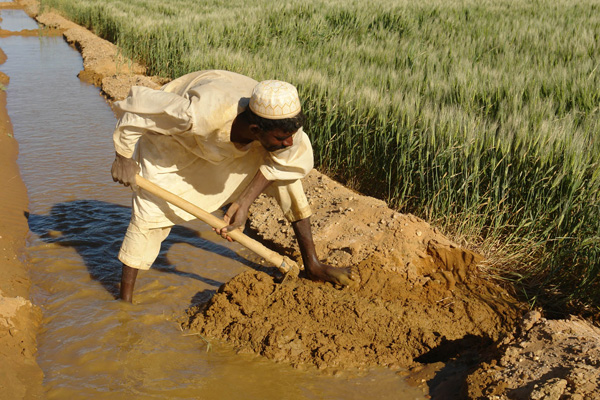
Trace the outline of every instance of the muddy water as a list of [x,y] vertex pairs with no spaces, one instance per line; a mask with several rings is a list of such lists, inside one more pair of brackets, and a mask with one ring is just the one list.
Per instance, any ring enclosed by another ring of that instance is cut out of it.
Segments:
[[[113,113],[96,88],[80,82],[76,76],[82,67],[81,57],[60,38],[14,36],[0,39],[0,46],[9,58],[0,70],[10,76],[8,88],[8,109],[20,147],[19,165],[29,193],[30,231],[27,253],[33,280],[32,297],[44,312],[43,328],[38,338],[38,361],[45,374],[45,390],[48,398],[175,399],[207,398],[306,399],[424,398],[421,392],[408,386],[394,373],[382,369],[359,374],[344,372],[335,378],[312,370],[298,370],[251,355],[237,354],[226,345],[182,332],[177,322],[191,302],[207,298],[224,282],[245,269],[259,267],[244,249],[220,239],[199,222],[176,227],[165,243],[154,268],[139,275],[132,306],[115,300],[121,271],[116,255],[130,216],[129,190],[112,182],[109,171],[114,155],[110,136],[115,123]],[[11,30],[31,29],[31,21],[20,11],[2,10],[2,27],[9,26]]]
[[6,10],[1,10],[0,14],[0,18],[3,18],[0,22],[0,28],[9,31],[19,31],[23,29],[38,29],[38,25],[36,21],[31,18],[25,13],[21,10],[16,10],[8,9]]

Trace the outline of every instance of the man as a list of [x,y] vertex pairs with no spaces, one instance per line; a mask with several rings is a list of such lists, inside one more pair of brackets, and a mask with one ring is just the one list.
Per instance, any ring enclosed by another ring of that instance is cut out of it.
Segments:
[[[135,189],[135,173],[140,175],[209,212],[231,203],[224,218],[228,226],[216,232],[230,241],[227,232],[244,227],[250,205],[262,191],[275,197],[295,232],[308,278],[347,286],[353,278],[348,268],[335,268],[320,262],[315,251],[309,219],[311,212],[300,181],[313,167],[312,146],[302,127],[304,118],[296,88],[285,81],[266,81],[259,83],[252,79],[232,72],[212,70],[192,73],[181,77],[156,90],[143,87],[133,87],[127,99],[114,103],[114,109],[119,119],[113,137],[117,156],[111,169],[113,180]],[[195,217],[144,191],[133,190],[132,217],[118,257],[123,263],[120,298],[131,303],[137,271],[149,269],[159,253],[160,246],[173,225]]]

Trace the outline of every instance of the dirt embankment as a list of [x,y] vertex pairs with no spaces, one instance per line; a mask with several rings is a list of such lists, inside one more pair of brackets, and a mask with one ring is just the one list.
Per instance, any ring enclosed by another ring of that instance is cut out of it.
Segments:
[[88,30],[72,22],[55,12],[51,11],[40,13],[38,0],[17,0],[27,13],[34,18],[47,29],[59,32],[64,36],[65,40],[82,54],[84,68],[79,74],[80,79],[93,84],[99,87],[108,100],[116,100],[125,98],[131,86],[136,85],[158,88],[169,80],[164,78],[145,76],[146,68],[124,57],[117,47],[112,43],[100,38]]
[[[206,336],[230,342],[241,351],[259,353],[271,359],[303,367],[315,366],[329,371],[383,365],[391,368],[410,367],[409,379],[428,388],[433,398],[553,398],[593,399],[598,389],[598,380],[591,370],[598,367],[597,357],[584,357],[585,342],[596,343],[599,331],[584,321],[574,320],[558,322],[537,319],[537,323],[519,322],[524,308],[508,292],[485,277],[479,266],[480,256],[453,243],[424,221],[414,216],[396,213],[379,200],[357,194],[313,170],[304,183],[314,214],[311,218],[318,253],[327,262],[338,266],[355,265],[360,280],[355,286],[342,289],[301,279],[278,283],[278,277],[255,271],[243,273],[221,287],[212,299],[189,310],[188,327]],[[109,100],[124,99],[132,84],[157,88],[167,80],[145,76],[143,67],[121,59],[116,47],[53,12],[38,15],[37,1],[21,0],[31,15],[36,15],[39,22],[64,33],[65,39],[83,53],[84,67],[80,77],[99,86]],[[292,229],[271,199],[262,196],[252,207],[250,229],[271,247],[299,260]],[[483,361],[477,370],[468,369]],[[539,352],[541,348],[553,350]]]
[[[11,123],[6,110],[6,93],[3,89],[9,85],[10,78],[0,72],[0,155],[0,234],[0,398],[7,399],[36,398],[41,397],[43,373],[35,361],[36,343],[35,337],[41,317],[40,311],[28,300],[30,283],[25,265],[22,260],[25,239],[28,229],[27,220],[28,202],[26,188],[21,178],[17,164],[18,144],[14,137]],[[0,48],[0,65],[6,61],[6,56]],[[9,3],[8,7],[15,7]]]
[[600,399],[600,329],[581,319],[574,317],[564,320],[547,320],[537,311],[532,311],[526,315],[519,327],[511,334],[491,349],[490,360],[481,364],[467,379],[469,399],[517,399],[521,400]]

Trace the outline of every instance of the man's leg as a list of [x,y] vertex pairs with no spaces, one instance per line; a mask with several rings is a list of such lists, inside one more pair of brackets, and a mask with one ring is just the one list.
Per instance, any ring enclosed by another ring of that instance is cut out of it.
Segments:
[[350,284],[354,279],[351,268],[336,268],[320,262],[317,256],[311,230],[310,217],[291,222],[294,230],[301,253],[305,270],[309,278],[313,280],[325,281],[346,286]]
[[120,291],[120,299],[127,302],[132,303],[133,292],[136,279],[138,271],[138,269],[129,267],[123,263],[122,269],[122,273]]
[[120,291],[120,297],[123,301],[132,302],[134,286],[139,269],[148,270],[154,262],[159,253],[162,241],[167,237],[171,229],[171,225],[163,227],[151,228],[146,227],[144,223],[132,220],[125,235],[118,257],[123,264]]

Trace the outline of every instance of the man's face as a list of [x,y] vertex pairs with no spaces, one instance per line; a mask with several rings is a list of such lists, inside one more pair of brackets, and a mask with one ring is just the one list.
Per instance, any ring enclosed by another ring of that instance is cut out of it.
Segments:
[[258,136],[258,139],[263,147],[268,151],[272,152],[286,148],[293,145],[293,135],[297,132],[288,133],[284,132],[280,129],[277,129],[265,132],[261,132]]

